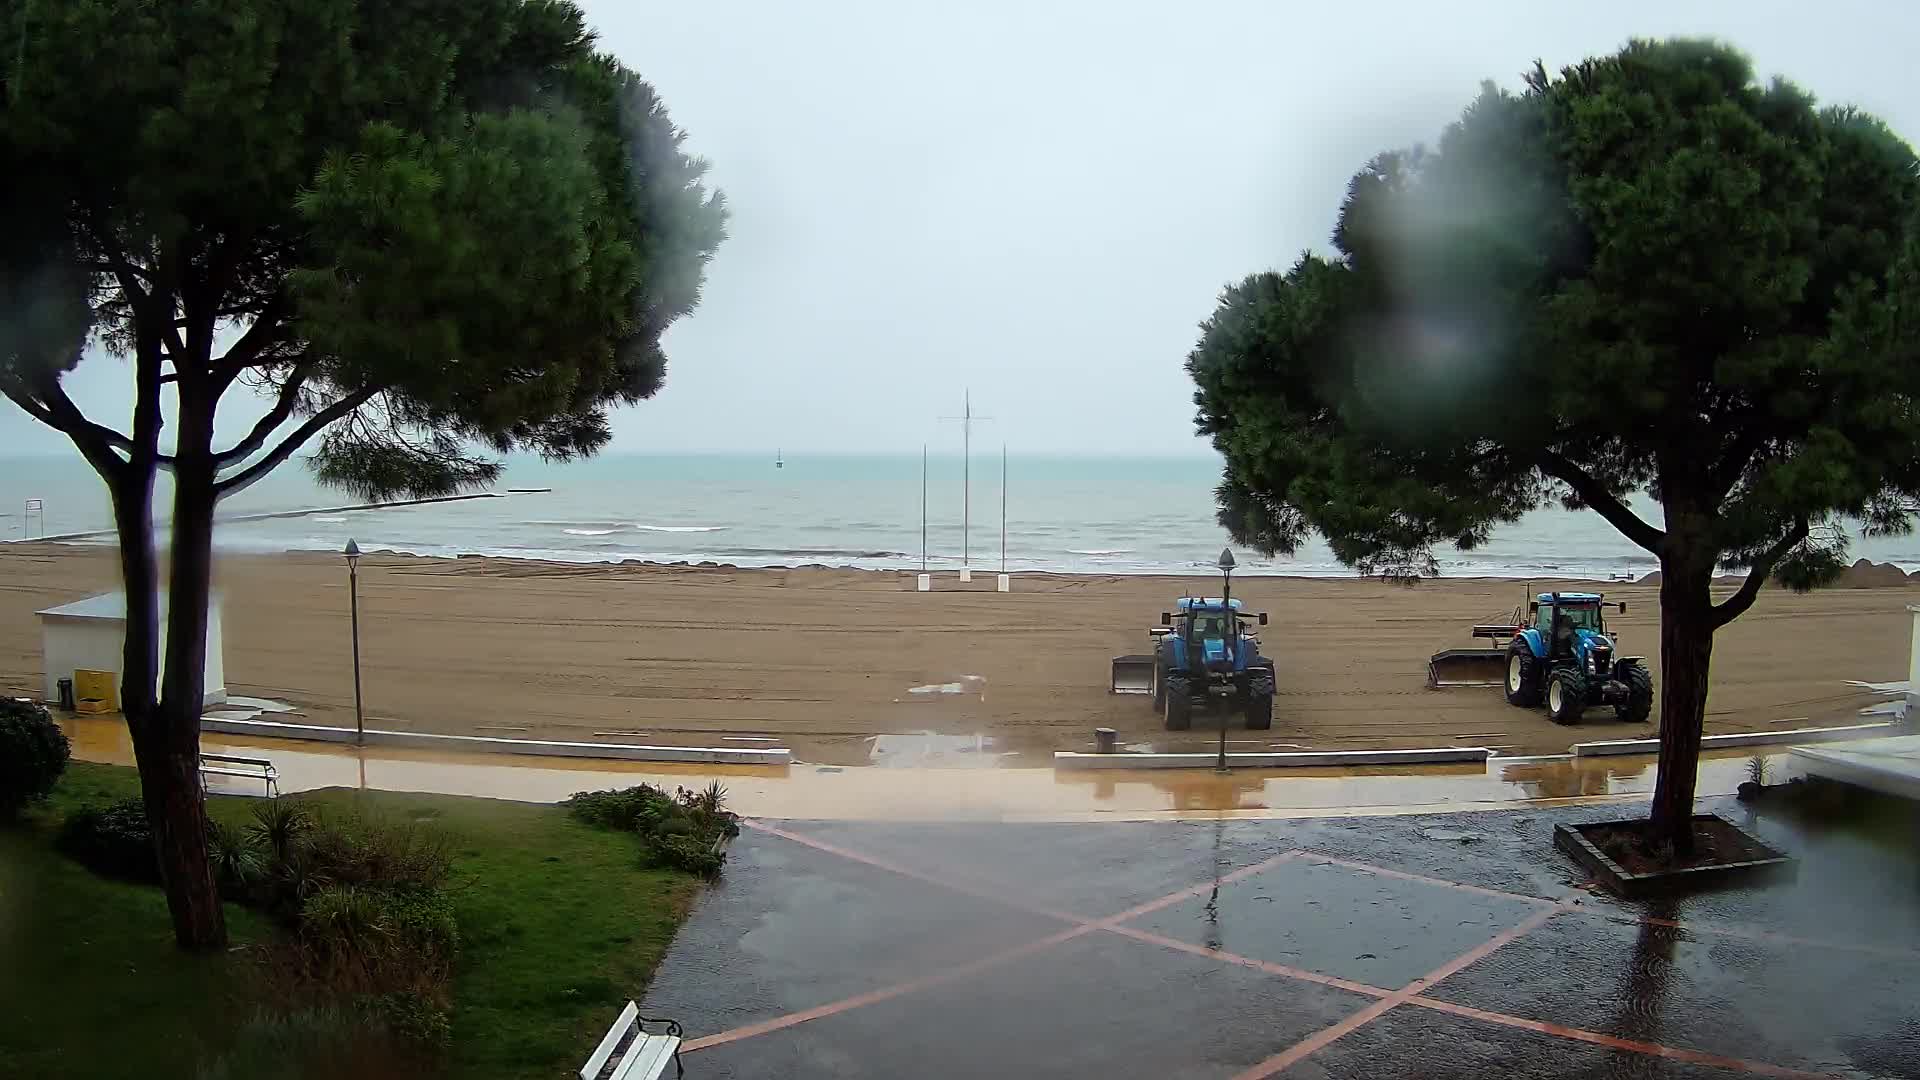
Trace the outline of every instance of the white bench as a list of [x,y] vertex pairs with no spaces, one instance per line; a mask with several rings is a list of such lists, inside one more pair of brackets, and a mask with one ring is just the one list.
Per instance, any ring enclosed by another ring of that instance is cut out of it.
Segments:
[[[663,1075],[669,1060],[674,1064],[677,1077],[685,1074],[678,1055],[684,1032],[678,1022],[640,1017],[636,1003],[629,1001],[587,1062],[579,1071],[580,1080],[656,1080]],[[646,1032],[644,1024],[662,1025],[666,1030],[662,1035]]]
[[266,798],[273,799],[278,797],[277,770],[269,759],[202,753],[199,759],[199,768],[202,790],[206,792],[206,778],[211,775],[238,777],[263,782]]

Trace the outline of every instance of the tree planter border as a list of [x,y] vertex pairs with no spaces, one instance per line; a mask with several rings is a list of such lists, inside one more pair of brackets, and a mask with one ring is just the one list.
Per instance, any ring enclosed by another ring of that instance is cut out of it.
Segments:
[[1692,821],[1716,821],[1741,836],[1752,846],[1767,853],[1766,857],[1735,862],[1635,873],[1625,869],[1586,837],[1584,830],[1644,826],[1644,818],[1573,824],[1560,824],[1555,827],[1554,845],[1591,873],[1593,879],[1615,895],[1629,899],[1684,890],[1790,878],[1797,873],[1797,861],[1720,816],[1712,814],[1694,814]]

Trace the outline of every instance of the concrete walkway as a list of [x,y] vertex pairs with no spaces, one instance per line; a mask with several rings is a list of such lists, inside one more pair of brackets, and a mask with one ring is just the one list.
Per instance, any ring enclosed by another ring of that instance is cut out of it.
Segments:
[[1550,841],[1553,822],[1619,816],[1608,807],[1332,820],[1044,824],[753,823],[661,965],[642,1011],[686,1024],[688,1076],[713,1077],[1543,1077],[1920,1076],[1920,905],[1913,896],[1914,855],[1845,832],[1750,815],[1729,799],[1715,808],[1805,860],[1798,883],[1629,907],[1582,890]]
[[[458,794],[533,801],[557,801],[576,791],[650,784],[695,788],[717,778],[727,789],[730,806],[746,815],[770,818],[826,819],[1068,821],[1152,820],[1178,816],[1272,818],[1471,811],[1504,806],[1643,801],[1656,776],[1652,757],[1507,759],[1461,765],[1263,770],[1237,769],[1223,777],[1208,770],[1075,771],[1040,768],[897,768],[794,765],[780,768],[608,761],[351,746],[208,734],[201,739],[204,752],[266,757],[276,765],[284,793],[338,786]],[[115,717],[62,720],[81,760],[132,765],[132,750],[124,722]],[[1712,755],[1701,762],[1699,789],[1702,796],[1732,793],[1747,776],[1749,752]],[[229,778],[212,778],[211,791],[257,794],[259,785]],[[1785,746],[1766,756],[1774,779],[1787,773]]]

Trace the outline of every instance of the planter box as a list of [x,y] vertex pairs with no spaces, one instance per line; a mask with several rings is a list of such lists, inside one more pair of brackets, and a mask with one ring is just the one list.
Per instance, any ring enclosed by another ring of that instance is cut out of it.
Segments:
[[1632,898],[1691,889],[1754,883],[1791,877],[1798,869],[1794,860],[1716,815],[1700,814],[1693,817],[1694,822],[1711,821],[1741,837],[1760,856],[1738,861],[1635,873],[1622,866],[1586,837],[1587,830],[1619,829],[1645,825],[1644,819],[1555,826],[1555,845],[1588,870],[1595,880],[1617,896]]

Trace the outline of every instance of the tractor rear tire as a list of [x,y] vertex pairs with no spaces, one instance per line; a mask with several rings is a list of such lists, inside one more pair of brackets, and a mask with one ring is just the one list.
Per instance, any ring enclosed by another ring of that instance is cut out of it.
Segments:
[[1508,668],[1506,683],[1506,699],[1510,705],[1521,707],[1537,707],[1542,701],[1542,665],[1523,641],[1517,638],[1509,649]]
[[1165,729],[1180,731],[1188,730],[1191,726],[1191,700],[1188,689],[1187,679],[1182,675],[1170,674],[1164,682],[1164,709]]
[[1646,722],[1649,718],[1653,702],[1653,685],[1650,671],[1641,663],[1629,666],[1624,678],[1629,690],[1625,700],[1615,705],[1616,717],[1622,721],[1638,723]]
[[1550,718],[1557,724],[1572,725],[1579,723],[1587,705],[1587,687],[1585,678],[1575,669],[1564,668],[1554,672],[1550,678],[1546,696]]
[[1253,671],[1249,678],[1249,691],[1245,709],[1246,727],[1250,730],[1267,730],[1271,728],[1275,690],[1275,683],[1273,671],[1269,668]]

